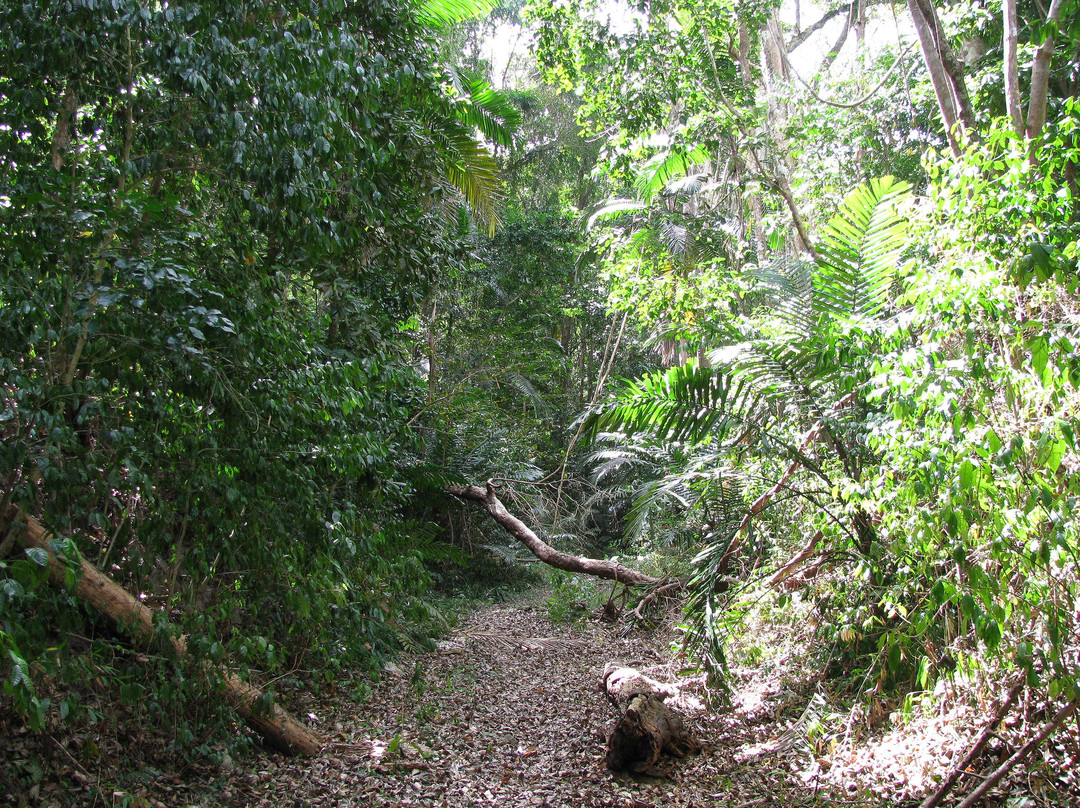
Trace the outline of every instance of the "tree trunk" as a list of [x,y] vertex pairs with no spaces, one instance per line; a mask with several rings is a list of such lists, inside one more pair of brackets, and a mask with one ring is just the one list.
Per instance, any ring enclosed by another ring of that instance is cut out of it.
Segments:
[[1016,0],[1003,0],[1003,35],[1004,57],[1003,74],[1007,114],[1013,128],[1018,137],[1023,138],[1025,134],[1024,118],[1020,95],[1018,68],[1018,18]]
[[542,541],[539,536],[519,519],[508,511],[496,495],[496,486],[490,479],[484,488],[473,485],[450,485],[444,490],[457,497],[474,501],[482,505],[494,519],[540,560],[549,565],[568,572],[586,574],[631,585],[656,585],[664,580],[642,573],[613,561],[584,558],[559,551]]
[[962,154],[957,129],[964,130],[973,123],[973,115],[959,63],[942,33],[936,10],[930,0],[908,0],[908,7],[919,37],[921,47],[939,106],[949,143],[954,156],[958,157]]
[[663,692],[667,687],[644,676],[635,670],[609,665],[605,670],[603,686],[609,699],[617,706],[625,700],[626,709],[608,737],[607,766],[612,770],[664,776],[669,768],[660,765],[660,757],[665,754],[680,758],[697,752],[700,746],[687,729],[680,715],[664,704]]
[[[287,753],[311,756],[318,754],[322,745],[322,740],[275,703],[262,709],[263,692],[227,670],[204,661],[201,672],[210,680],[220,679],[224,688],[224,698],[248,724],[272,746]],[[80,559],[78,580],[73,593],[99,611],[115,621],[122,630],[144,645],[152,645],[166,624],[155,626],[154,612],[136,599],[114,581],[84,559]],[[50,544],[51,537],[33,517],[24,516],[12,505],[2,516],[5,529],[19,521],[26,521],[18,535],[24,547],[44,550],[48,556],[50,580],[56,587],[67,588],[68,560],[58,556]],[[185,658],[187,654],[185,637],[172,637],[163,631],[160,636],[167,636],[178,657]]]
[[1046,120],[1050,69],[1056,40],[1055,35],[1061,16],[1063,0],[1052,0],[1046,19],[1047,27],[1045,39],[1036,52],[1032,68],[1026,132],[1028,139],[1034,141],[1040,137]]
[[63,168],[65,159],[71,144],[73,130],[77,113],[77,107],[75,95],[72,86],[74,79],[72,79],[63,94],[54,129],[51,146],[51,162],[54,170],[59,171]]

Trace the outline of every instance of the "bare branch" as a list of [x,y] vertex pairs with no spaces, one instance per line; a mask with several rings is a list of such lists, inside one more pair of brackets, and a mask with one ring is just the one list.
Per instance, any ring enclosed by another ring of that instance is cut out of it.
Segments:
[[853,4],[845,4],[827,12],[815,23],[808,28],[796,34],[787,45],[786,51],[790,53],[803,44],[815,33],[820,30],[830,21],[842,13],[850,15]]
[[496,485],[490,479],[484,488],[474,485],[449,485],[445,490],[456,497],[473,501],[482,505],[494,519],[541,561],[564,571],[586,574],[631,585],[657,585],[664,580],[645,574],[614,561],[593,559],[577,556],[557,550],[546,543],[521,520],[509,512],[496,495]]

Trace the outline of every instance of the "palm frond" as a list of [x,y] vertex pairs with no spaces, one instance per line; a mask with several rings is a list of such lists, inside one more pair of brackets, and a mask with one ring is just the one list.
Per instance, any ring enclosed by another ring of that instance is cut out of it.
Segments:
[[692,261],[695,251],[695,241],[691,232],[686,226],[672,221],[665,221],[661,226],[658,235],[661,242],[669,254],[674,258],[685,263]]
[[814,291],[814,309],[820,318],[845,320],[876,318],[884,308],[889,290],[894,280],[899,259],[907,243],[908,221],[899,208],[911,197],[911,184],[886,176],[861,185],[846,197],[839,211],[826,227],[823,240],[819,246]]
[[584,434],[590,437],[601,431],[620,432],[625,434],[646,433],[661,441],[697,443],[707,439],[723,440],[732,426],[763,419],[766,415],[750,385],[727,371],[689,364],[647,375],[629,385],[615,403],[585,417]]
[[443,29],[453,24],[478,17],[490,12],[496,4],[493,0],[422,0],[417,11],[421,21],[435,28]]
[[504,377],[509,385],[519,392],[532,408],[537,415],[548,411],[549,407],[547,403],[536,389],[533,383],[525,376],[515,371],[506,371]]
[[740,379],[752,384],[762,398],[777,406],[795,404],[811,417],[819,417],[822,406],[818,389],[828,381],[828,375],[820,372],[819,355],[814,349],[812,340],[789,340],[755,339],[743,343],[733,365],[733,373]]
[[652,471],[657,469],[658,465],[655,457],[644,455],[633,448],[626,448],[621,447],[599,450],[589,455],[585,462],[592,467],[589,479],[592,484],[599,485],[608,477],[616,472],[631,469],[646,469]]
[[798,259],[775,262],[758,268],[751,273],[756,279],[764,297],[764,302],[774,311],[798,334],[809,335],[815,324],[814,307],[814,273],[813,264]]
[[708,175],[700,173],[691,173],[683,177],[669,180],[666,185],[666,190],[673,195],[679,195],[694,196],[714,186],[713,184],[707,182]]
[[651,515],[658,508],[670,509],[672,501],[682,510],[689,510],[693,505],[693,494],[686,482],[679,475],[667,475],[660,479],[646,482],[634,492],[634,499],[622,536],[628,541],[637,541],[645,532]]
[[492,87],[486,80],[476,76],[468,76],[453,68],[448,71],[452,77],[452,83],[459,96],[455,109],[458,119],[467,126],[477,129],[491,142],[507,148],[512,147],[515,132],[521,121],[521,114],[509,95]]
[[556,637],[538,637],[526,638],[498,632],[478,631],[467,631],[458,636],[460,640],[471,641],[481,646],[493,646],[512,650],[545,651],[555,651],[575,649],[583,647],[588,643],[583,640],[578,640]]
[[635,190],[639,198],[646,202],[651,201],[654,196],[665,188],[671,179],[689,174],[693,167],[705,163],[709,158],[709,152],[702,144],[691,149],[683,147],[675,147],[658,155],[647,162],[635,182]]
[[614,199],[605,203],[590,215],[586,224],[586,229],[591,230],[599,222],[605,222],[616,218],[628,212],[640,212],[646,209],[646,205],[640,201],[628,199]]
[[486,222],[489,235],[493,235],[499,223],[497,204],[499,197],[499,181],[496,161],[486,147],[458,122],[455,126],[442,126],[437,133],[448,148],[448,160],[447,177],[451,184],[461,192],[470,208],[481,220]]

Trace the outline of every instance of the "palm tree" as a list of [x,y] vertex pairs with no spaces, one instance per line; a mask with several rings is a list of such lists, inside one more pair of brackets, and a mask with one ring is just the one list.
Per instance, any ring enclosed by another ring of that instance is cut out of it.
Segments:
[[[485,142],[477,136],[477,132],[494,145],[510,148],[513,141],[513,134],[520,121],[520,114],[507,95],[495,89],[486,80],[465,74],[452,66],[447,66],[447,98],[453,115],[449,118],[440,115],[430,120],[430,134],[442,149],[447,161],[446,179],[451,187],[459,191],[474,214],[486,224],[489,235],[493,235],[498,223],[499,178],[495,159]],[[432,29],[443,30],[454,24],[489,12],[495,4],[489,0],[424,0],[419,9],[421,19]]]

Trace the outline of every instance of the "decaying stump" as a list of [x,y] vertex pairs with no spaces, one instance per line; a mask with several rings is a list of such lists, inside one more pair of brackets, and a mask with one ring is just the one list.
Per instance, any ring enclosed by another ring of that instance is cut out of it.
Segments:
[[605,668],[602,686],[609,699],[618,707],[625,704],[625,709],[608,737],[606,763],[611,770],[653,775],[666,775],[668,767],[660,766],[661,755],[684,757],[699,751],[699,746],[686,727],[681,716],[665,704],[664,699],[675,694],[675,688],[656,681],[633,669],[610,664]]
[[[205,661],[201,667],[204,676],[221,682],[224,698],[250,726],[271,745],[287,753],[311,756],[318,754],[322,746],[322,739],[273,702],[264,708],[259,706],[265,701],[263,692],[226,669]],[[98,611],[115,621],[122,630],[144,646],[153,643],[158,636],[153,611],[136,599],[122,587],[84,559],[80,559],[78,579],[74,594]],[[51,582],[59,588],[67,589],[68,560],[57,555],[50,542],[51,537],[36,519],[21,514],[12,506],[0,515],[0,536],[5,535],[10,525],[20,521],[24,523],[18,536],[24,547],[44,550],[47,555]],[[168,636],[168,640],[179,658],[187,657],[187,645],[184,637]]]
[[607,663],[602,676],[601,687],[616,707],[622,711],[634,696],[642,693],[656,694],[665,700],[678,694],[678,690],[675,686],[666,684],[649,677],[630,667],[621,666],[615,663]]

